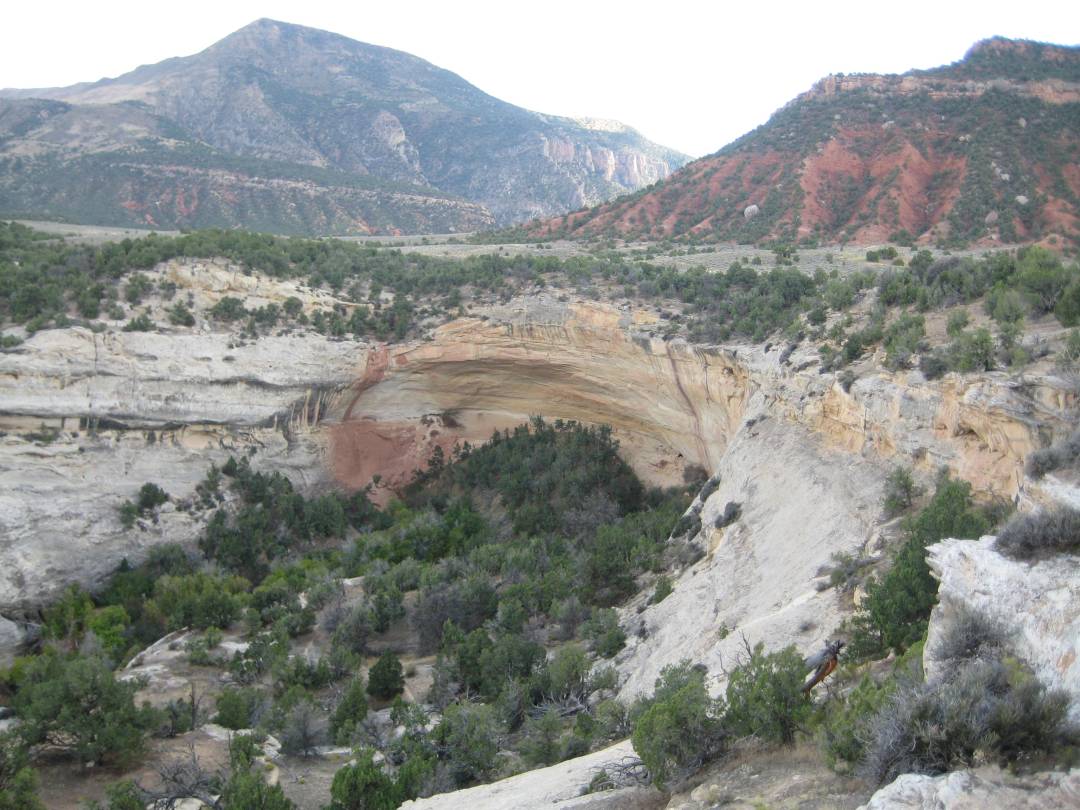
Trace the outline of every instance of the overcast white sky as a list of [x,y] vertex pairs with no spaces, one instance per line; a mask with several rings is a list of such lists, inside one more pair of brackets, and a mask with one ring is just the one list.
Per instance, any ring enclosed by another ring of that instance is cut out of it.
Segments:
[[1080,42],[1080,1],[1060,0],[854,2],[687,2],[680,0],[606,2],[446,0],[322,1],[243,0],[26,2],[7,2],[0,31],[0,87],[55,87],[120,74],[142,64],[194,53],[257,18],[266,17],[330,30],[358,40],[404,50],[455,72],[492,95],[521,106],[548,113],[618,119],[637,128],[649,138],[695,156],[710,153],[767,119],[771,112],[829,72],[899,72],[957,61],[975,40],[998,34],[1068,44]]

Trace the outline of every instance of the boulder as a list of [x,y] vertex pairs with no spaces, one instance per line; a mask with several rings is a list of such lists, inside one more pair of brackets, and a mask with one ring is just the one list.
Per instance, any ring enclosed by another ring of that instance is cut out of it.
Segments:
[[760,213],[759,207],[755,204],[751,204],[744,209],[743,213],[744,219],[749,220],[756,216]]
[[441,810],[504,810],[508,808],[529,808],[550,807],[565,810],[649,810],[663,807],[667,799],[655,788],[633,787],[584,795],[580,795],[599,770],[633,757],[634,753],[629,741],[623,741],[600,751],[488,784],[408,802],[402,805],[403,810],[419,810],[429,808]]
[[971,770],[958,771],[935,777],[916,774],[904,774],[889,785],[877,791],[860,810],[982,810],[993,807],[1015,810],[1034,810],[1055,807],[1060,808],[1080,806],[1080,770],[1014,776],[995,766]]

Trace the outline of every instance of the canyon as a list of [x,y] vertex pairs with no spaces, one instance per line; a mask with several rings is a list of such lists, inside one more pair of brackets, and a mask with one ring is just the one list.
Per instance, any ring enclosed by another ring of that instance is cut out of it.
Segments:
[[[803,561],[795,577],[805,586],[832,552],[867,543],[880,484],[890,463],[908,463],[927,481],[943,466],[971,482],[979,493],[1017,502],[1045,497],[1025,487],[1022,470],[1024,455],[1066,431],[1077,393],[1051,373],[989,374],[926,382],[917,371],[865,375],[845,390],[833,374],[820,374],[813,347],[731,345],[699,346],[655,336],[656,312],[538,294],[494,304],[434,329],[426,339],[396,345],[371,345],[308,333],[248,340],[203,325],[192,330],[97,334],[82,327],[42,331],[0,356],[0,397],[4,401],[2,461],[0,616],[25,621],[72,581],[93,588],[125,557],[134,562],[165,537],[193,543],[200,526],[189,514],[168,505],[158,520],[125,532],[117,516],[118,499],[153,480],[178,500],[188,497],[211,463],[221,464],[231,454],[249,453],[256,468],[283,471],[306,488],[367,486],[377,475],[376,497],[384,500],[439,448],[448,453],[457,442],[483,443],[492,433],[537,416],[610,425],[629,461],[647,483],[679,484],[691,466],[721,475],[720,487],[703,509],[706,525],[727,500],[747,500],[756,487],[763,505],[801,489],[816,504],[826,491],[851,494],[833,506],[832,525],[850,527]],[[196,272],[169,265],[156,271],[223,296],[231,288],[281,297],[296,290],[221,266]],[[700,541],[726,555],[736,540],[706,529]],[[794,502],[789,516],[777,521],[778,535],[799,522]],[[772,520],[765,506],[751,533]]]
[[[153,289],[172,291],[141,302],[157,329],[125,332],[118,320],[38,330],[0,353],[0,662],[5,667],[38,638],[42,612],[72,584],[98,590],[121,563],[139,564],[157,544],[176,543],[195,551],[208,517],[193,505],[210,465],[245,457],[256,471],[283,473],[305,494],[369,488],[374,502],[387,505],[440,450],[444,458],[536,417],[609,426],[623,456],[645,483],[664,488],[705,480],[671,537],[670,595],[653,600],[648,573],[616,613],[627,642],[609,661],[618,682],[611,695],[627,703],[650,694],[663,667],[686,659],[703,666],[708,692],[723,695],[731,669],[755,643],[813,653],[851,613],[851,600],[828,586],[837,555],[880,561],[888,556],[903,528],[881,514],[885,479],[899,464],[928,489],[943,469],[969,482],[980,498],[1022,508],[1077,501],[1075,475],[1033,479],[1024,472],[1028,455],[1072,433],[1079,396],[1075,380],[1046,360],[1017,371],[952,374],[930,381],[917,369],[886,370],[881,347],[840,373],[824,370],[815,340],[698,344],[669,334],[671,312],[638,299],[593,300],[569,289],[543,288],[472,298],[455,313],[427,314],[410,340],[388,343],[329,337],[300,323],[261,335],[209,315],[229,297],[252,309],[293,301],[303,313],[348,312],[359,303],[297,279],[275,278],[223,258],[176,258],[144,272]],[[734,754],[702,773],[700,786],[673,797],[643,786],[579,796],[594,774],[635,756],[628,740],[544,768],[406,806],[499,808],[512,796],[521,806],[705,808],[713,795],[755,796],[770,802],[806,789],[820,807],[857,807],[870,793],[803,752]],[[930,564],[943,585],[929,628],[933,643],[963,604],[1017,618],[1025,654],[1042,680],[1076,693],[1075,599],[1066,585],[1076,567],[1068,560],[1034,566],[1004,561],[987,540],[946,541],[932,548]],[[213,689],[169,636],[132,662],[130,675],[149,675],[148,698],[183,695],[192,683]],[[867,806],[902,807],[906,796],[1009,794],[1020,782],[974,770],[949,779],[898,782]],[[318,806],[339,763],[339,751],[312,764],[278,757],[272,773],[312,784],[286,790],[303,808]],[[118,507],[149,481],[163,488],[169,501],[125,528]],[[416,657],[408,692],[415,700],[432,677],[433,660]],[[227,732],[211,724],[191,737],[220,757]],[[164,325],[177,295],[196,313],[192,326]],[[1023,782],[1051,797],[1072,788],[1064,777]],[[1038,594],[1055,594],[1048,611],[1022,609]],[[248,642],[231,630],[224,648],[242,650]],[[927,673],[940,664],[927,652]]]

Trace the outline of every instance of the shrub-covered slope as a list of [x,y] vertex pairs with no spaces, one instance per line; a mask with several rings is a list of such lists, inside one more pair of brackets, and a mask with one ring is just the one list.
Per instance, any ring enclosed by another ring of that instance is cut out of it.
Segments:
[[1080,49],[995,38],[975,45],[962,61],[946,67],[897,75],[842,74],[827,77],[775,113],[767,123],[654,186],[604,205],[532,225],[528,230],[534,237],[615,235],[639,239],[680,237],[691,240],[866,242],[918,240],[949,243],[1034,241],[1053,235],[1076,241],[1080,236]]

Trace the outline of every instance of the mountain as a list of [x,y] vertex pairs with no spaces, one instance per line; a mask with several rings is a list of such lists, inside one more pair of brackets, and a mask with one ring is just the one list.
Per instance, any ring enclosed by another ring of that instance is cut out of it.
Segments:
[[896,75],[829,75],[775,113],[768,122],[715,153],[690,164],[655,186],[596,207],[528,226],[533,237],[610,235],[641,239],[672,238],[750,242],[780,240],[880,242],[890,238],[952,244],[1028,241],[1056,236],[1080,242],[1080,48],[998,38],[977,43],[961,61],[948,66]]
[[238,226],[291,233],[413,232],[463,230],[553,214],[600,202],[664,178],[688,158],[651,142],[623,124],[541,115],[498,100],[451,73],[414,56],[323,31],[264,19],[247,26],[197,54],[143,66],[120,77],[63,88],[0,91],[0,214],[40,215],[107,224],[149,224],[161,227]]

